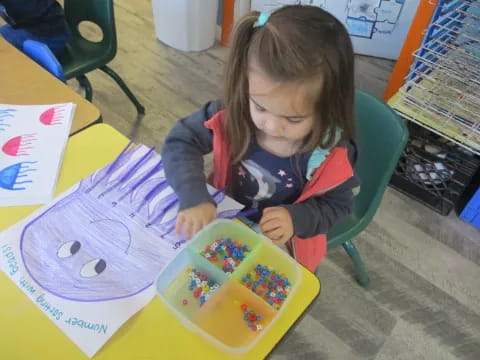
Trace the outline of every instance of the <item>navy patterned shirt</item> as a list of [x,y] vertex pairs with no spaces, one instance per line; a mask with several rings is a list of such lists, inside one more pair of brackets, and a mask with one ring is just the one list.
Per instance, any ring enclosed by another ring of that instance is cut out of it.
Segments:
[[300,196],[306,181],[306,177],[308,162],[311,153],[303,153],[299,155],[293,155],[289,157],[279,157],[263,149],[255,139],[252,143],[248,152],[240,164],[233,167],[232,182],[232,189],[233,197],[249,209],[260,209],[259,214],[250,218],[251,220],[259,222],[261,216],[261,212],[264,208],[286,204],[292,204]]

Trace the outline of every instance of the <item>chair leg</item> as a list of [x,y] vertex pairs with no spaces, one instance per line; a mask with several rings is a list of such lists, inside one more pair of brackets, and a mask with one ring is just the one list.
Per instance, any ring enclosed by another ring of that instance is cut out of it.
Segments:
[[350,239],[344,243],[342,245],[345,250],[352,260],[357,274],[356,277],[357,280],[362,287],[368,287],[370,283],[370,280],[365,270],[364,264],[356,247]]
[[85,91],[85,98],[90,102],[92,102],[92,93],[93,93],[91,85],[88,79],[85,75],[81,75],[77,77],[77,80],[81,86]]
[[107,74],[113,79],[116,81],[116,82],[134,105],[135,106],[138,113],[138,114],[143,115],[145,114],[145,109],[143,105],[138,101],[134,94],[133,94],[125,83],[121,78],[114,70],[109,67],[105,65],[105,66],[100,67],[101,70]]

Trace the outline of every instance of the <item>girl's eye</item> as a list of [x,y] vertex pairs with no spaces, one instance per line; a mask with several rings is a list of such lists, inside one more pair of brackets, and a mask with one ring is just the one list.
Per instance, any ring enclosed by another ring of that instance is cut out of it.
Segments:
[[255,107],[257,111],[261,112],[265,112],[266,110],[266,109],[262,107],[257,104],[255,104]]

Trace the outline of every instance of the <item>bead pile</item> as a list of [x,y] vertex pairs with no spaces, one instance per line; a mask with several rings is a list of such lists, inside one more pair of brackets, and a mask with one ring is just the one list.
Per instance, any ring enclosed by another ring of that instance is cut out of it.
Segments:
[[[198,298],[201,306],[211,297],[220,286],[212,279],[208,279],[207,275],[195,269],[188,269],[188,276],[191,281],[189,285],[189,290],[193,292],[194,298]],[[188,300],[187,302],[185,298],[182,302],[183,305],[188,305]]]
[[232,273],[235,269],[244,259],[247,254],[251,252],[251,250],[247,245],[243,245],[240,243],[229,238],[224,239],[218,239],[210,245],[207,245],[203,251],[200,254],[213,263],[217,263],[220,259],[220,263],[222,266],[222,270],[226,273]]
[[268,267],[258,264],[257,266],[243,277],[241,282],[244,285],[266,301],[269,304],[277,310],[279,310],[284,301],[290,292],[291,284],[286,276],[279,274],[274,270]]
[[244,316],[243,317],[249,328],[253,331],[260,331],[263,329],[261,324],[260,323],[261,319],[262,321],[262,316],[257,314],[252,310],[247,308],[249,307],[245,304],[242,304],[240,308],[241,308],[242,311]]

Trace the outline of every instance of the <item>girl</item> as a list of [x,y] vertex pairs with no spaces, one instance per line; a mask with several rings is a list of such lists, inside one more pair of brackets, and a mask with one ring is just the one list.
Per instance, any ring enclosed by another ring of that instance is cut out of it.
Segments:
[[270,15],[253,12],[243,17],[236,26],[226,70],[226,89],[223,101],[209,102],[200,110],[177,122],[165,140],[162,153],[167,179],[179,197],[180,205],[176,231],[181,232],[188,238],[216,218],[216,208],[207,190],[203,167],[203,155],[214,151],[214,170],[208,181],[218,189],[228,185],[229,195],[249,208],[259,209],[257,216],[250,219],[259,222],[260,230],[277,244],[285,244],[297,261],[313,272],[326,252],[326,234],[335,223],[352,212],[353,202],[352,188],[359,185],[353,173],[354,146],[353,81],[353,54],[351,42],[343,25],[331,15],[317,6],[284,6]]

